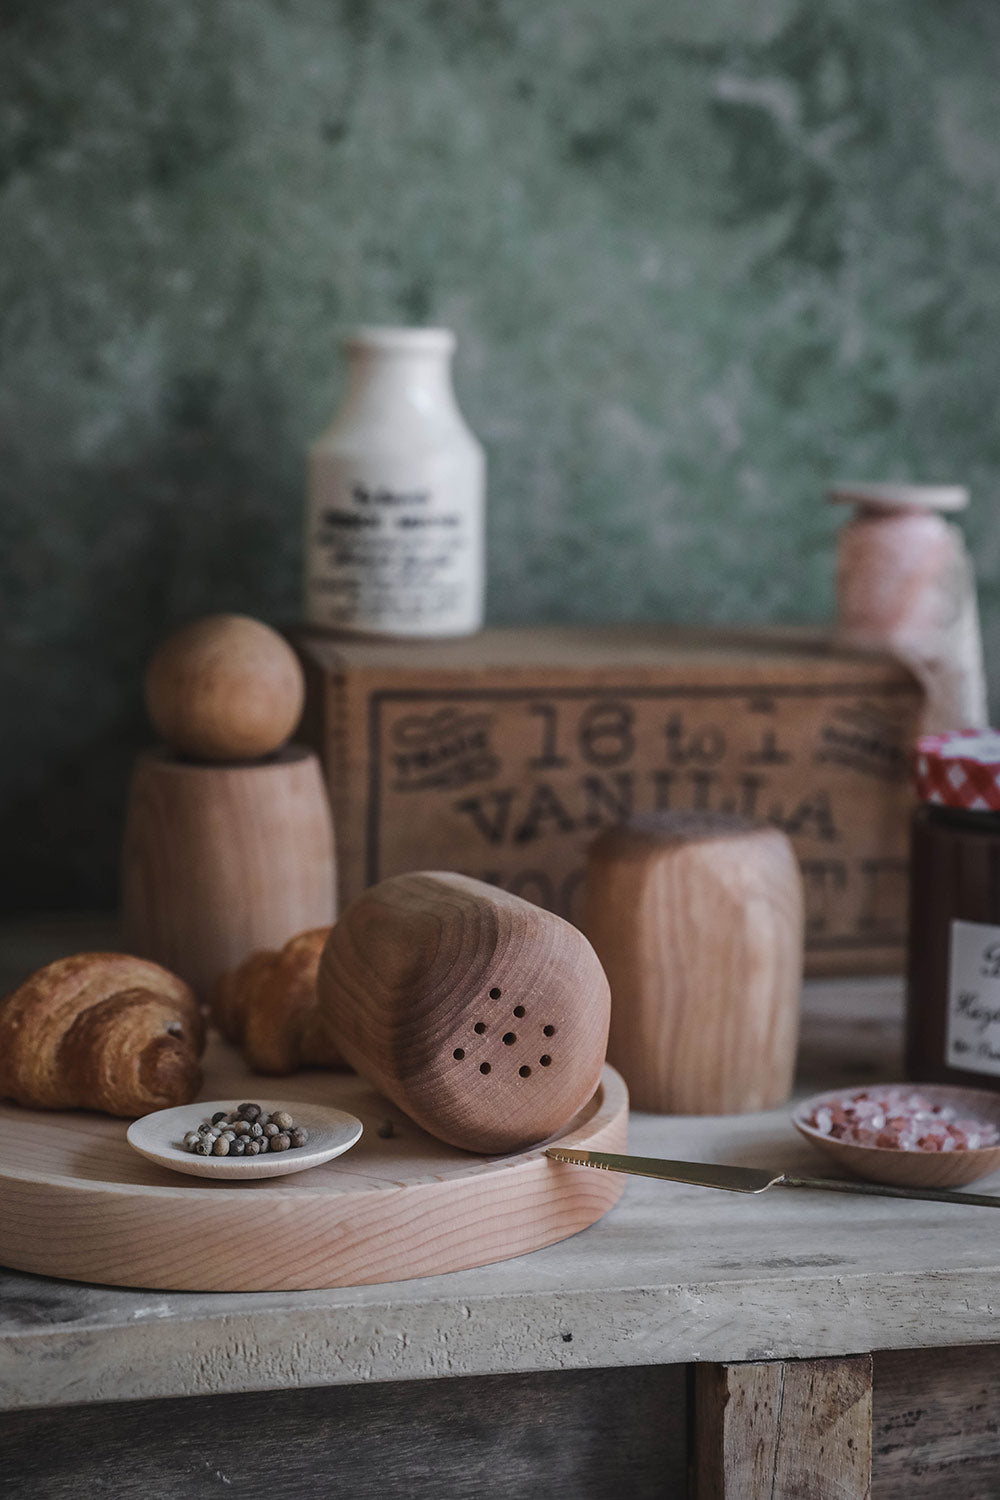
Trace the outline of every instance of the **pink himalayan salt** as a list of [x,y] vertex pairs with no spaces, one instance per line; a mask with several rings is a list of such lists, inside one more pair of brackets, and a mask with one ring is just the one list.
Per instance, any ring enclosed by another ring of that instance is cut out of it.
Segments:
[[825,1136],[850,1144],[903,1150],[946,1151],[975,1149],[1000,1143],[1000,1132],[989,1122],[971,1119],[960,1119],[954,1106],[933,1103],[916,1091],[900,1086],[886,1089],[860,1091],[814,1108],[806,1122]]

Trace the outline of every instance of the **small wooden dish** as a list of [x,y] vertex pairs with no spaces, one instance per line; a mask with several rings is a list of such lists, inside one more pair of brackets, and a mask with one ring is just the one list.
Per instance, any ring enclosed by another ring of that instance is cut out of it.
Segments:
[[[862,1085],[854,1089],[842,1088],[813,1096],[801,1102],[792,1113],[792,1123],[803,1136],[851,1175],[893,1186],[944,1188],[966,1185],[1000,1169],[1000,1144],[981,1148],[936,1152],[867,1146],[832,1139],[807,1123],[808,1117],[819,1107],[844,1100],[862,1092],[877,1092],[880,1088],[900,1086],[896,1085]],[[913,1083],[913,1090],[934,1104],[951,1105],[957,1110],[960,1119],[975,1119],[1000,1128],[1000,1093],[949,1086]]]
[[[353,1147],[362,1136],[362,1121],[339,1109],[313,1104],[295,1104],[290,1107],[296,1122],[308,1131],[307,1145],[282,1152],[245,1157],[201,1156],[188,1151],[182,1144],[184,1135],[220,1111],[235,1111],[241,1100],[201,1101],[148,1114],[132,1123],[127,1132],[128,1143],[144,1157],[172,1170],[194,1176],[235,1181],[252,1180],[297,1173],[333,1159]],[[254,1099],[265,1114],[289,1108],[288,1101]]]

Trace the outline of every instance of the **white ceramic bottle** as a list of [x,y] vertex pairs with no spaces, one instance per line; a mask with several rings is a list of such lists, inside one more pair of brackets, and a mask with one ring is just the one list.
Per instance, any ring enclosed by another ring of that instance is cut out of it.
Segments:
[[454,397],[451,374],[455,336],[447,329],[372,327],[358,329],[344,341],[349,373],[345,397],[332,423],[310,449],[305,550],[306,617],[311,624],[372,636],[443,637],[474,633],[483,624],[485,469],[484,450],[467,425]]

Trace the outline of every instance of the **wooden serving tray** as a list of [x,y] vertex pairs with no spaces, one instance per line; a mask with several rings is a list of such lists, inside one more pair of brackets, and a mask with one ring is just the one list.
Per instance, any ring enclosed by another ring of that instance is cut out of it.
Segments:
[[[507,1259],[566,1238],[596,1221],[619,1200],[627,1179],[620,1174],[589,1171],[550,1161],[539,1148],[500,1158],[474,1156],[434,1140],[354,1074],[312,1071],[281,1080],[252,1075],[233,1048],[214,1038],[206,1051],[203,1099],[261,1097],[334,1105],[363,1120],[362,1140],[344,1156],[296,1175],[237,1184],[185,1177],[143,1159],[126,1141],[127,1122],[92,1113],[35,1111],[0,1103],[0,1263],[14,1269],[89,1282],[156,1289],[233,1291],[311,1289],[379,1283],[457,1270]],[[579,1149],[626,1150],[628,1094],[621,1076],[606,1066],[595,1096],[557,1141]]]

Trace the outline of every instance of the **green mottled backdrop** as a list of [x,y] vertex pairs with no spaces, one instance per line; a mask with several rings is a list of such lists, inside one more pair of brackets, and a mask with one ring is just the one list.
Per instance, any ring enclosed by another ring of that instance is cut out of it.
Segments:
[[144,659],[176,621],[225,607],[284,622],[298,612],[304,450],[340,395],[339,332],[356,321],[439,322],[457,329],[459,397],[490,461],[490,614],[493,619],[825,620],[831,615],[834,532],[843,518],[820,499],[833,476],[967,482],[975,500],[964,524],[975,551],[988,645],[1000,642],[1000,4],[988,0],[272,0],[5,0],[0,11],[0,469],[4,614],[2,784],[3,903],[24,909],[112,903],[124,781],[143,728],[139,687]]

